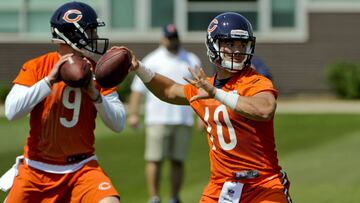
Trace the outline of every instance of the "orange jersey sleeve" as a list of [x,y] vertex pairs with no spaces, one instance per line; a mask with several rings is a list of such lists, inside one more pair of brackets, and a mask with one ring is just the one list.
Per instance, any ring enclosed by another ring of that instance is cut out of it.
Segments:
[[[71,156],[82,154],[94,154],[94,131],[95,127],[96,109],[88,95],[79,88],[75,88],[68,86],[63,82],[58,82],[53,85],[51,94],[33,108],[30,114],[30,129],[25,148],[25,157],[35,160],[56,164],[67,164],[66,160]],[[57,52],[52,52],[31,60],[25,63],[13,83],[17,84],[31,86],[49,74],[53,67],[59,59]],[[107,94],[116,89],[112,88],[113,89],[101,90],[101,92]]]
[[[257,170],[261,173],[259,178],[268,176],[279,172],[281,168],[278,164],[277,153],[275,148],[273,120],[264,122],[250,120],[236,113],[215,99],[204,99],[193,102],[190,104],[194,110],[206,125],[208,136],[208,143],[210,147],[209,153],[211,168],[211,179],[216,183],[221,183],[231,180],[234,172],[245,170]],[[255,70],[248,68],[238,74],[233,76],[222,89],[228,92],[230,91],[235,92],[242,96],[252,96],[263,91],[270,91],[277,97],[277,91],[273,86],[270,80],[258,74]],[[197,89],[189,84],[184,86],[184,93],[188,100],[197,93]],[[209,81],[214,85],[214,78],[209,78]]]
[[26,62],[22,67],[19,73],[13,82],[13,83],[27,86],[31,86],[49,74],[53,66],[59,60],[59,56],[56,52],[53,52],[46,54]]

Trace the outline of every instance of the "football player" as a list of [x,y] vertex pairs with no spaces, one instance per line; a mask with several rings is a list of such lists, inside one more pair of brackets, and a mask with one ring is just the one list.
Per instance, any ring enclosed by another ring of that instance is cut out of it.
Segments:
[[30,131],[24,149],[24,156],[18,158],[17,167],[12,168],[8,174],[15,174],[11,176],[5,176],[3,180],[9,183],[7,187],[11,189],[5,202],[17,203],[50,202],[108,202],[120,202],[119,195],[108,177],[99,165],[95,155],[94,140],[95,119],[98,113],[104,123],[115,132],[119,132],[124,128],[125,120],[125,108],[119,99],[115,88],[101,89],[92,78],[83,88],[68,87],[59,77],[58,71],[61,64],[74,54],[86,58],[92,65],[92,69],[96,69],[95,62],[90,58],[94,54],[102,54],[107,50],[108,40],[97,36],[97,28],[106,25],[97,18],[96,12],[89,5],[79,2],[69,2],[59,7],[53,14],[51,21],[52,41],[58,45],[58,50],[35,58],[26,62],[13,82],[14,84],[6,100],[5,107],[6,117],[11,121],[25,116],[30,112]]
[[186,79],[190,84],[181,85],[159,74],[154,73],[134,58],[133,63],[135,72],[155,95],[166,102],[183,105],[190,105],[206,125],[208,136],[211,175],[210,180],[203,192],[200,202],[206,203],[225,202],[243,203],[248,202],[292,202],[289,193],[289,181],[279,165],[275,147],[273,122],[278,92],[270,80],[260,74],[250,67],[250,62],[255,46],[255,39],[250,22],[240,14],[232,12],[226,12],[215,17],[208,26],[206,41],[207,53],[211,62],[216,66],[216,74],[208,79],[203,70],[196,72],[189,69],[195,79]]

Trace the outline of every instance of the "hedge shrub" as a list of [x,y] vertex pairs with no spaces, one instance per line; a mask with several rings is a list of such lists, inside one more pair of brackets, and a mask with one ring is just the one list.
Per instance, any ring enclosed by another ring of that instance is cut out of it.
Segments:
[[348,62],[340,61],[342,62],[337,62],[329,65],[327,68],[327,77],[329,81],[330,85],[340,97],[348,99],[356,99],[360,98],[360,63],[356,63]]
[[10,87],[4,86],[0,86],[0,104],[4,104],[5,102],[6,97],[8,94],[10,90]]

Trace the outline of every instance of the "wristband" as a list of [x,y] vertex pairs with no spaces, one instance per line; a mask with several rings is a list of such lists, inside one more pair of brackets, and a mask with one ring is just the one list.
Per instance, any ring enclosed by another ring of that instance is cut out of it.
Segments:
[[239,96],[238,94],[230,93],[232,92],[227,92],[221,89],[216,89],[216,92],[214,98],[216,99],[227,106],[231,109],[233,110],[237,107],[236,106]]
[[149,69],[145,67],[145,65],[141,62],[139,60],[139,68],[135,71],[137,76],[145,83],[146,83],[150,82],[155,75],[155,73]]

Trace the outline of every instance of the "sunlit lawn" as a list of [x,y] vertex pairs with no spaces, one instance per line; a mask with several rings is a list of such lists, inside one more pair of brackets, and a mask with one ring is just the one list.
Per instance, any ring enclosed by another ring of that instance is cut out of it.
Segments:
[[[360,164],[358,160],[360,137],[360,115],[332,114],[306,115],[288,114],[280,114],[276,116],[275,125],[276,137],[280,163],[288,174],[291,182],[291,192],[294,202],[354,203],[360,201],[360,175],[358,171]],[[143,159],[144,145],[144,130],[134,131],[127,129],[121,134],[114,134],[99,121],[96,129],[97,139],[96,144],[98,157],[102,166],[111,178],[121,195],[123,203],[147,202],[147,191],[144,173],[145,163]],[[181,195],[183,202],[188,203],[197,202],[208,179],[209,175],[208,148],[205,133],[194,131],[190,152],[186,165],[186,178]],[[27,118],[13,122],[8,122],[5,118],[0,118],[0,173],[4,173],[14,162],[16,155],[21,154],[28,128]],[[169,196],[169,177],[168,164],[163,167],[162,196],[166,203]],[[1,193],[0,200],[4,200],[5,194]]]

